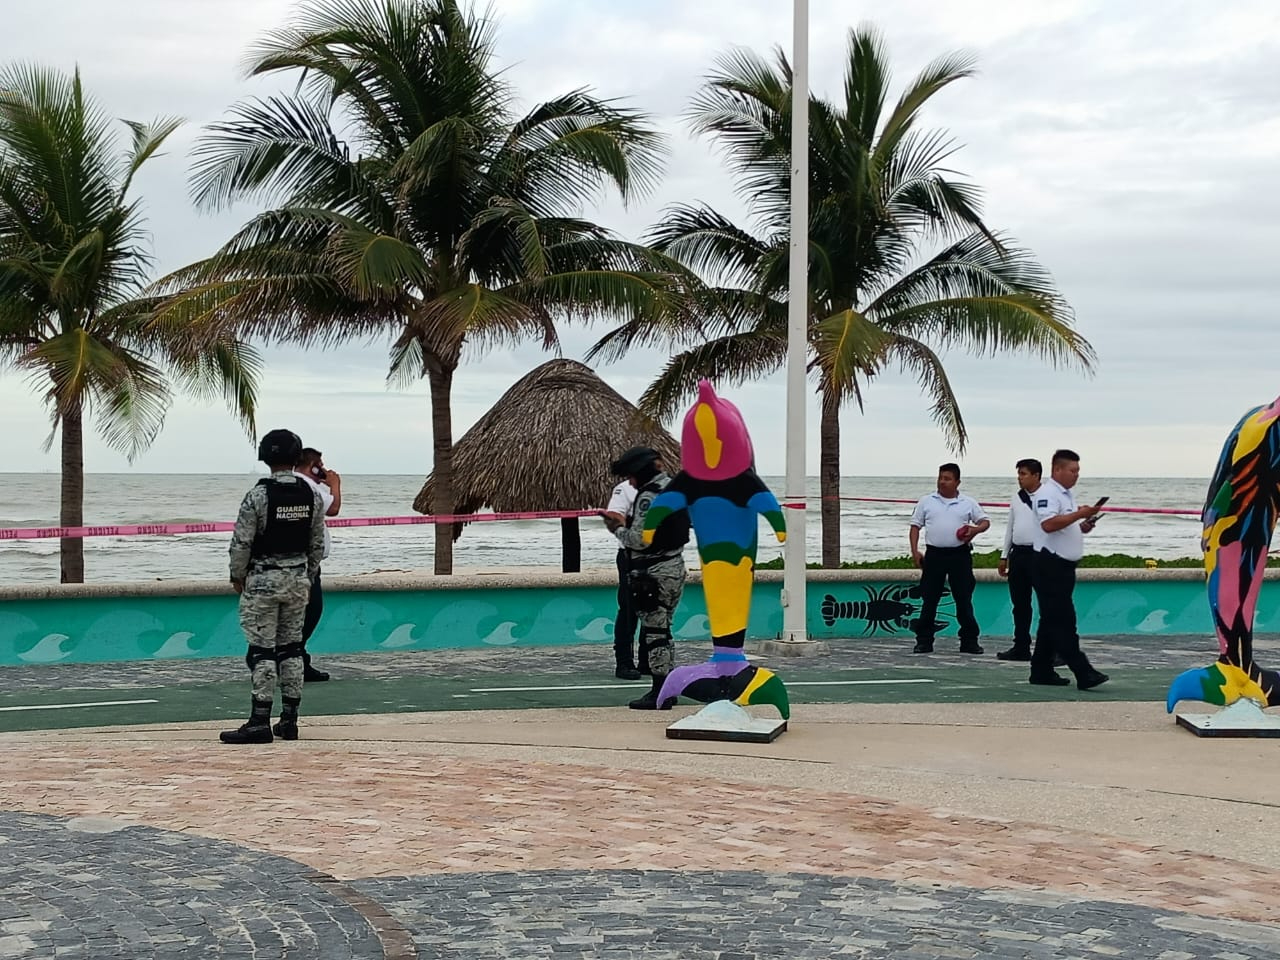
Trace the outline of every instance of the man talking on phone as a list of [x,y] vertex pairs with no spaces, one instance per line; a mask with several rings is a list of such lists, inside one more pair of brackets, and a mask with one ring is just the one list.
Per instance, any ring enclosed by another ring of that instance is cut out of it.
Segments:
[[[341,477],[337,472],[325,467],[322,452],[313,448],[304,448],[295,473],[308,482],[320,496],[326,517],[338,515],[342,506]],[[306,651],[305,645],[318,625],[323,609],[323,595],[320,570],[318,568],[311,584],[308,602],[305,612],[302,635],[303,646],[304,682],[318,682],[330,680],[329,673],[313,667],[310,653]],[[329,556],[331,544],[330,533],[326,525],[324,532],[323,559]]]
[[1034,543],[1033,586],[1039,606],[1040,618],[1031,659],[1029,683],[1039,685],[1064,686],[1071,682],[1054,671],[1055,653],[1074,674],[1079,690],[1094,689],[1110,678],[1093,667],[1080,647],[1073,593],[1076,580],[1076,567],[1083,554],[1083,537],[1095,528],[1104,499],[1093,505],[1077,506],[1072,491],[1080,476],[1079,456],[1073,450],[1059,449],[1053,455],[1050,478],[1031,496],[1038,521]]

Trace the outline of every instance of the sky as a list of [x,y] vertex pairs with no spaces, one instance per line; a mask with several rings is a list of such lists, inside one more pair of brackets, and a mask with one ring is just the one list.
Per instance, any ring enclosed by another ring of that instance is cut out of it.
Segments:
[[[848,29],[865,20],[882,30],[895,67],[896,90],[933,57],[960,49],[977,55],[980,73],[935,97],[923,118],[964,145],[951,164],[984,190],[987,222],[1032,249],[1053,274],[1100,358],[1095,376],[1048,368],[1032,357],[945,357],[972,438],[961,463],[971,477],[1009,474],[1016,459],[1072,446],[1094,476],[1203,476],[1209,474],[1226,433],[1244,411],[1280,393],[1274,346],[1280,193],[1273,188],[1280,152],[1280,5],[1261,0],[1215,5],[1194,2],[951,0],[811,0],[811,86],[818,95],[838,96]],[[252,40],[288,21],[293,3],[274,0],[63,0],[6,8],[0,61],[33,60],[69,70],[78,64],[87,88],[111,115],[130,120],[178,114],[188,121],[137,182],[148,214],[158,275],[211,253],[257,209],[246,204],[215,215],[194,210],[187,182],[189,150],[203,129],[243,97],[274,92],[285,83],[243,79],[241,61]],[[735,46],[791,48],[791,4],[783,0],[493,0],[500,27],[498,57],[527,106],[583,85],[649,112],[668,140],[666,175],[654,191],[625,207],[608,197],[587,214],[635,240],[674,202],[704,201],[739,221],[744,210],[711,144],[692,137],[683,113],[717,56]],[[326,351],[267,350],[258,424],[264,430],[287,425],[343,472],[426,474],[431,468],[430,408],[425,383],[401,390],[385,385],[387,343],[374,341]],[[926,475],[952,456],[913,380],[892,371],[869,386],[864,412],[849,408],[842,418],[842,471],[847,475]],[[93,437],[85,443],[88,472],[252,472],[255,448],[224,406],[177,397],[159,439],[131,464]],[[0,370],[0,414],[9,471],[57,471],[57,447],[42,453],[49,418],[35,387],[12,370]],[[513,382],[549,356],[533,345],[467,358],[454,383],[454,436],[461,435]],[[785,385],[783,375],[720,391],[744,411],[764,475],[784,472]],[[666,356],[643,351],[597,371],[624,396],[636,401]],[[580,360],[605,327],[564,329],[562,354]],[[808,469],[817,470],[817,408],[809,404]]]

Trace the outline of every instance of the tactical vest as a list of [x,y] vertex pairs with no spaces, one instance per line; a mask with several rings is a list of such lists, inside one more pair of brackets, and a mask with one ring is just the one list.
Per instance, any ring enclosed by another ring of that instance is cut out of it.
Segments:
[[256,560],[305,555],[310,548],[312,520],[315,508],[315,494],[310,485],[300,478],[291,483],[265,478],[257,483],[264,487],[267,495],[267,519],[264,530],[255,537],[251,549],[251,556]]
[[[691,524],[687,509],[668,515],[654,531],[653,542],[644,550],[642,555],[648,555],[656,562],[678,554],[690,540]],[[663,491],[670,482],[670,477],[665,484],[653,479],[640,487],[637,496],[637,503],[641,494],[648,493],[658,494]],[[633,526],[636,516],[634,502],[627,519],[627,527]]]

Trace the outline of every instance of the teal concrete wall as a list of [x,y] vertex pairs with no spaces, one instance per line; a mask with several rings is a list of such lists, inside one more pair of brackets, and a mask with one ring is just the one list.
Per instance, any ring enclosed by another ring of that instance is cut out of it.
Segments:
[[[358,591],[326,590],[324,619],[309,646],[317,654],[394,650],[421,650],[610,642],[616,590],[606,586]],[[233,656],[243,655],[244,641],[238,625],[236,599],[232,594],[177,596],[153,595],[4,600],[0,605],[0,665]],[[1081,581],[1076,594],[1081,634],[1205,634],[1207,652],[1214,644],[1201,580]],[[807,622],[810,635],[820,639],[902,636],[906,645],[918,601],[909,595],[909,582],[809,582]],[[974,604],[985,634],[1008,636],[1012,630],[1007,591],[1003,582],[979,582]],[[757,584],[748,635],[756,639],[775,637],[781,629],[780,583]],[[673,622],[677,639],[707,639],[708,625],[700,586],[689,587]],[[1280,628],[1280,589],[1263,589],[1256,626],[1259,631]],[[944,597],[940,619],[949,622],[942,635],[955,634],[949,603]]]

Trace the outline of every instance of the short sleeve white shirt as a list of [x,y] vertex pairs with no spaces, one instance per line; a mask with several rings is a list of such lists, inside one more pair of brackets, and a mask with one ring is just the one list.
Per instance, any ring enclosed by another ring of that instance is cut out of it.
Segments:
[[967,524],[976,524],[988,518],[976,500],[962,493],[951,499],[945,499],[935,492],[919,500],[910,522],[911,526],[924,528],[926,546],[940,548],[955,548],[963,545],[956,534],[958,529]]
[[610,499],[606,508],[606,512],[615,513],[628,518],[631,507],[635,500],[638,492],[636,487],[627,480],[614,487]]
[[1043,521],[1076,511],[1077,505],[1071,490],[1064,487],[1052,478],[1045,481],[1032,497],[1038,520],[1035,544],[1036,550],[1046,550],[1066,560],[1076,562],[1082,558],[1084,550],[1084,535],[1080,520],[1052,533],[1045,532],[1040,525]]
[[[295,475],[306,481],[321,497],[324,512],[326,517],[334,502],[334,497],[328,485],[323,483],[319,483],[312,477],[300,471],[294,471]],[[330,553],[331,537],[327,523],[324,530],[324,539],[323,558],[327,559]]]
[[1030,502],[1024,502],[1021,498],[1021,488],[1010,501],[1008,524],[1001,559],[1007,558],[1012,546],[1034,546],[1039,523],[1034,506],[1039,493],[1039,487],[1036,492],[1028,495]]

